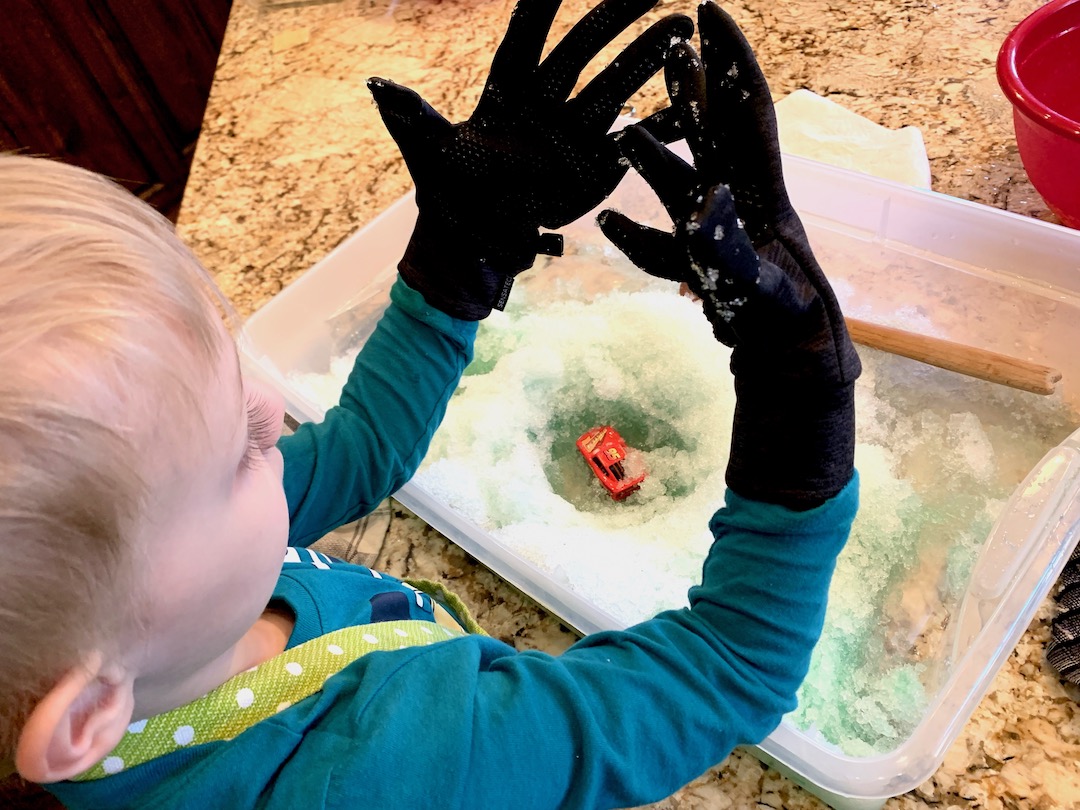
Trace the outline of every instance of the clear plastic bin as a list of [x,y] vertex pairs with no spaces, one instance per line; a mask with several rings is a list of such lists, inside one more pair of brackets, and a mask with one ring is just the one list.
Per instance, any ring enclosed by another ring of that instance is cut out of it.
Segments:
[[[785,157],[785,172],[790,193],[848,315],[889,325],[923,329],[932,334],[1051,365],[1063,371],[1060,395],[1077,411],[1080,406],[1080,232],[798,158]],[[847,756],[786,721],[754,751],[837,808],[879,808],[888,798],[909,791],[932,775],[1052,586],[1075,544],[1080,511],[1080,430],[1047,454],[1017,489],[986,540],[956,614],[947,669],[910,738],[889,752],[867,757]],[[242,359],[248,370],[266,378],[284,394],[289,413],[299,421],[318,420],[326,408],[289,384],[290,372],[327,372],[331,361],[346,345],[366,338],[382,310],[417,211],[408,195],[347,240],[248,320],[242,340]],[[397,499],[489,567],[583,633],[622,626],[585,594],[566,587],[411,481],[396,494]],[[619,208],[641,218],[663,221],[641,180],[630,175],[615,193]],[[590,214],[568,230],[595,228]],[[955,316],[957,299],[965,301],[965,317]]]

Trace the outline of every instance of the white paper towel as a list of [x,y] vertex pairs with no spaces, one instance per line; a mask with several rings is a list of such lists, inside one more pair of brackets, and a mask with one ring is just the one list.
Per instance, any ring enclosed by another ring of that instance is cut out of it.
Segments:
[[930,188],[931,179],[929,163],[920,129],[910,125],[895,131],[881,126],[809,90],[799,89],[775,103],[781,151],[849,169],[923,188]]

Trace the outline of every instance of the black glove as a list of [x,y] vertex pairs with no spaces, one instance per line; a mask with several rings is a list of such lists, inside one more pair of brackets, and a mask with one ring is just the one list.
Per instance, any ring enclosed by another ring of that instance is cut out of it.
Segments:
[[1073,683],[1080,684],[1080,545],[1073,552],[1063,571],[1059,580],[1060,590],[1057,596],[1058,612],[1053,619],[1051,626],[1051,638],[1046,649],[1047,660],[1060,674],[1063,678]]
[[475,111],[465,123],[451,124],[411,90],[375,77],[367,82],[384,122],[400,149],[415,183],[419,217],[399,270],[403,278],[431,304],[456,317],[477,320],[504,306],[514,276],[532,266],[537,254],[562,255],[562,241],[559,235],[539,232],[539,227],[558,228],[585,214],[609,194],[626,171],[609,129],[629,97],[660,69],[672,41],[690,38],[694,23],[686,16],[668,16],[651,27],[569,101],[581,71],[605,45],[656,4],[657,0],[605,0],[578,22],[542,63],[539,59],[560,0],[519,0]]
[[602,231],[636,264],[654,275],[686,283],[700,299],[718,340],[733,348],[731,363],[737,398],[726,483],[742,496],[799,509],[811,508],[838,493],[852,477],[854,449],[854,382],[862,369],[834,295],[815,258],[784,186],[774,112],[769,90],[751,49],[732,19],[711,1],[698,6],[704,65],[689,44],[675,45],[665,70],[672,107],[669,114],[653,118],[653,130],[666,139],[685,136],[694,158],[693,168],[666,148],[646,130],[631,128],[620,142],[624,153],[657,193],[675,223],[672,234],[646,228],[611,210],[601,213]]

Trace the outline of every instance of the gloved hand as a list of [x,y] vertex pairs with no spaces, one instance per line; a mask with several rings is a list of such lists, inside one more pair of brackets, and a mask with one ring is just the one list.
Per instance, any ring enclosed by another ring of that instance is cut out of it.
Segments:
[[862,369],[833,293],[812,252],[784,186],[773,106],[768,87],[751,49],[732,18],[710,1],[698,7],[704,66],[689,44],[675,45],[665,71],[672,106],[670,113],[653,120],[654,132],[669,140],[685,135],[695,161],[691,167],[646,131],[633,126],[621,141],[622,150],[656,192],[675,224],[671,234],[642,226],[611,210],[602,212],[599,221],[603,232],[636,264],[653,275],[686,283],[700,299],[718,340],[733,348],[731,362],[737,397],[727,484],[741,496],[804,510],[820,504],[845,486],[853,474],[854,432],[853,384]]
[[458,318],[477,320],[504,306],[514,276],[532,266],[537,254],[562,255],[561,236],[539,232],[539,227],[559,228],[589,211],[611,192],[626,170],[609,129],[629,97],[660,69],[672,41],[690,38],[694,24],[686,16],[672,15],[654,24],[569,101],[581,71],[605,45],[656,4],[657,0],[605,0],[581,19],[541,63],[539,58],[561,0],[519,0],[473,116],[463,123],[451,124],[413,91],[376,77],[367,82],[386,126],[399,147],[415,183],[419,217],[399,269],[403,279],[433,305]]

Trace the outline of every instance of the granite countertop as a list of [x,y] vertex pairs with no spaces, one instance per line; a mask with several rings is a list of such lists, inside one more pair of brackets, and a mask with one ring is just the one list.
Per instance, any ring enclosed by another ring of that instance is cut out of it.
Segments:
[[[470,115],[514,0],[355,0],[284,8],[238,0],[234,5],[178,227],[244,316],[250,314],[341,241],[407,191],[411,181],[363,83],[371,75],[383,76],[415,88],[451,121]],[[1000,42],[1016,23],[1042,3],[1037,0],[962,0],[942,5],[924,0],[872,0],[862,3],[745,0],[726,6],[752,41],[777,99],[803,86],[887,127],[918,126],[924,134],[936,191],[1055,222],[1027,180],[1016,151],[1009,107],[994,81],[994,62]],[[934,777],[912,793],[889,800],[887,808],[1080,808],[1080,691],[1061,682],[1043,660],[1053,605],[1048,598]],[[559,621],[396,503],[389,504],[386,542],[369,550],[373,565],[394,574],[441,579],[465,598],[485,628],[520,649],[563,650],[578,637]],[[822,808],[818,799],[739,751],[655,808]],[[648,114],[663,102],[663,86],[656,78],[634,99],[636,114]],[[583,14],[588,0],[564,0],[550,42]],[[692,0],[668,0],[644,22],[674,10],[694,14]]]

